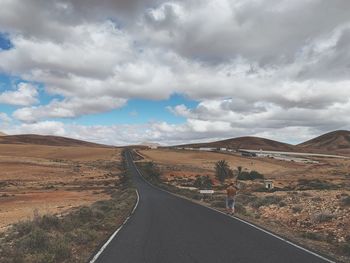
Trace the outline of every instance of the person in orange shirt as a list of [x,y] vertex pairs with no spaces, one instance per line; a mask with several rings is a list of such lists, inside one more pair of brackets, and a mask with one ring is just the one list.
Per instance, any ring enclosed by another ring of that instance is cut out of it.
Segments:
[[233,184],[235,183],[231,183],[227,189],[226,190],[227,194],[226,201],[226,205],[227,213],[231,215],[233,215],[235,211],[235,197],[237,193],[238,188]]

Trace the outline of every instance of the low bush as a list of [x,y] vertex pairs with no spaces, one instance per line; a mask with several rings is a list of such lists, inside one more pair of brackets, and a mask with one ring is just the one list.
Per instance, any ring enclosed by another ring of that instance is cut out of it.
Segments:
[[312,222],[317,223],[322,223],[327,222],[333,219],[334,217],[335,216],[330,213],[326,212],[320,212],[322,213],[317,213],[313,214],[311,218],[312,220]]
[[283,201],[281,201],[278,203],[279,207],[284,207],[288,205]]
[[201,189],[212,189],[213,184],[211,178],[210,180],[209,176],[200,176],[196,178],[193,184],[194,187]]
[[341,200],[340,199],[342,205],[345,206],[350,206],[350,196],[344,196],[346,197],[342,197]]
[[320,241],[324,239],[323,235],[319,233],[311,232],[304,232],[303,234],[302,232],[302,237],[313,240],[317,240]]
[[253,170],[253,171],[248,172],[244,171],[238,174],[238,180],[251,180],[260,179],[264,179],[264,178],[263,174],[262,174],[258,172]]
[[239,203],[246,205],[255,201],[259,198],[254,195],[250,194],[239,194],[238,196],[237,194],[236,201]]
[[246,210],[245,206],[240,203],[236,203],[235,206],[235,212],[241,214],[245,215],[247,214],[247,210]]
[[266,206],[274,204],[279,204],[282,200],[283,199],[279,196],[271,195],[272,196],[267,196],[256,200],[250,205],[255,208],[260,208],[262,206]]
[[324,190],[335,189],[338,187],[328,182],[319,180],[320,179],[311,179],[313,180],[305,179],[299,179],[297,188],[301,190]]
[[217,200],[211,202],[211,204],[210,202],[211,206],[218,208],[226,208],[226,204],[225,200],[219,201],[215,201]]
[[322,198],[317,196],[318,197],[312,197],[311,200],[315,202],[319,202],[323,200]]
[[350,242],[346,243],[342,245],[341,244],[341,248],[342,252],[348,256],[350,256],[350,243],[348,243]]
[[303,209],[303,207],[299,205],[295,206],[292,207],[292,212],[295,213],[300,213]]
[[[112,199],[105,201],[99,201],[89,207],[81,207],[61,218],[52,215],[36,216],[35,220],[27,221],[16,224],[7,234],[3,242],[0,243],[0,263],[34,263],[79,262],[86,261],[87,257],[81,260],[82,255],[88,256],[93,251],[100,241],[104,239],[106,235],[114,230],[118,221],[129,213],[134,203],[136,198],[132,189],[120,190],[118,194],[115,193]],[[85,253],[83,254],[72,253],[78,249]]]

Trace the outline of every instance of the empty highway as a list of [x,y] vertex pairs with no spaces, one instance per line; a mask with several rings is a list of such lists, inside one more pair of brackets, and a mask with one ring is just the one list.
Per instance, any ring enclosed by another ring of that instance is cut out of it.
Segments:
[[215,262],[222,263],[283,263],[318,263],[331,262],[307,252],[253,227],[225,215],[162,191],[151,186],[140,177],[129,153],[127,157],[128,166],[132,173],[134,182],[138,190],[140,198],[135,212],[130,219],[99,256],[96,261],[100,263],[211,263]]

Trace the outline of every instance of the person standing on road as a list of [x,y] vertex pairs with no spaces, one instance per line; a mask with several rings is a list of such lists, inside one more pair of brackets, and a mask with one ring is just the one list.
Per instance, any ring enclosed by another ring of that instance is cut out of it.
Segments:
[[227,189],[226,191],[227,193],[226,201],[226,205],[227,213],[231,215],[233,215],[235,211],[235,197],[237,193],[237,187],[233,184],[235,183],[231,183]]

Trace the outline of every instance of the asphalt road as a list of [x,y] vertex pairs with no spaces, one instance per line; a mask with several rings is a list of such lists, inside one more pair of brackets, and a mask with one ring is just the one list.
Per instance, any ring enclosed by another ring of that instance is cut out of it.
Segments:
[[104,263],[215,263],[241,263],[245,262],[250,263],[256,262],[261,263],[316,263],[328,262],[237,220],[217,212],[172,195],[151,186],[141,178],[129,155],[127,161],[140,196],[139,204],[134,214],[127,223],[119,232],[95,262]]

